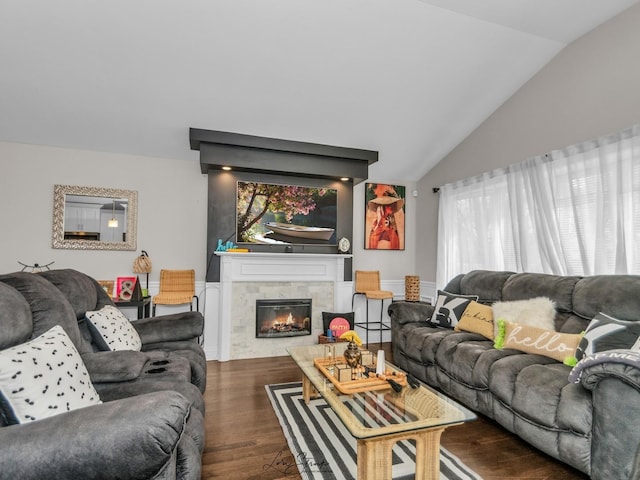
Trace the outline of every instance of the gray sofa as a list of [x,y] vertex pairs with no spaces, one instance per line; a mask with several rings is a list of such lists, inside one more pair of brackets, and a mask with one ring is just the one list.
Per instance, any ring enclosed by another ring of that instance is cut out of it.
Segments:
[[[174,358],[178,357],[188,361],[189,365],[191,382],[198,387],[200,391],[204,393],[206,386],[206,358],[203,350],[198,341],[199,336],[203,334],[204,320],[202,313],[191,311],[153,317],[138,320],[132,323],[141,338],[143,352],[168,352]],[[94,341],[86,325],[84,314],[88,311],[98,310],[106,305],[115,305],[93,277],[72,269],[60,269],[41,272],[37,274],[52,283],[64,296],[73,308],[81,331],[85,339],[96,352],[99,348]]]
[[[96,351],[83,335],[74,309],[59,289],[41,275],[27,273],[0,274],[0,351],[6,351],[38,337],[56,325],[61,326],[82,359],[94,387],[103,403],[93,405],[30,422],[15,425],[5,403],[0,407],[0,479],[51,479],[87,478],[100,479],[174,479],[195,480],[200,478],[202,453],[204,444],[204,402],[199,388],[191,382],[192,376],[189,360],[178,353],[160,350],[146,351]],[[158,329],[167,340],[171,335],[171,330],[180,331],[181,327],[159,322]]]
[[[640,478],[639,464],[640,428],[640,370],[628,365],[607,362],[585,368],[578,383],[569,383],[570,366],[542,355],[525,353],[512,349],[495,349],[492,341],[475,333],[430,326],[427,322],[435,307],[422,302],[393,302],[388,309],[391,320],[393,357],[396,364],[426,383],[490,418],[544,452],[599,480]],[[593,317],[601,311],[621,320],[640,321],[640,276],[622,275],[582,277],[509,272],[474,271],[455,277],[443,290],[454,294],[477,295],[480,303],[491,304],[497,301],[513,301],[547,296],[556,303],[555,329],[560,333],[579,333],[584,331]]]

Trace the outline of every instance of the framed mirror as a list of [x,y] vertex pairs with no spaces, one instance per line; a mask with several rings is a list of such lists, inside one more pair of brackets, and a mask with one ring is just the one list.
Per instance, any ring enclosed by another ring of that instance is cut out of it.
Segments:
[[54,185],[53,231],[53,248],[62,249],[107,250],[137,250],[137,191],[118,189],[60,185]]

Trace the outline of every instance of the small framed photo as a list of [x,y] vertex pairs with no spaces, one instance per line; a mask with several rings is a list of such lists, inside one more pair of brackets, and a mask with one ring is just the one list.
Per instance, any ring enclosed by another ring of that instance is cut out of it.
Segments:
[[116,283],[116,299],[123,301],[131,301],[135,289],[136,277],[118,277]]
[[112,280],[99,280],[98,282],[99,284],[105,291],[108,294],[110,298],[113,298],[115,282]]

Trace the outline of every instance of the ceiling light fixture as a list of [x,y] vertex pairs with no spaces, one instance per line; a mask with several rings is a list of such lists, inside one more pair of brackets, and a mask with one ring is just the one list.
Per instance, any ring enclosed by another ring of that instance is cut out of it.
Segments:
[[226,171],[230,171],[233,169],[229,166],[224,166],[223,165],[222,170]]
[[349,181],[349,177],[341,177],[340,180],[343,181]]

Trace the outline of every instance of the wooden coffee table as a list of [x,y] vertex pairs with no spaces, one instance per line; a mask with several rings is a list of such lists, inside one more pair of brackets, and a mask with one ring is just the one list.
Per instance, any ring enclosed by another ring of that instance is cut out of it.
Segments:
[[[392,449],[395,443],[402,440],[414,440],[416,444],[416,479],[427,480],[438,479],[440,470],[440,436],[447,427],[475,419],[476,415],[456,402],[422,384],[416,389],[407,386],[397,393],[390,389],[376,392],[373,403],[371,394],[359,393],[347,395],[341,393],[314,364],[315,359],[323,357],[325,350],[323,345],[288,348],[288,352],[302,371],[303,377],[303,395],[306,402],[319,394],[334,411],[357,441],[357,478],[363,480],[392,480]],[[336,356],[341,355],[347,344],[336,343]],[[387,369],[401,370],[387,361]]]

